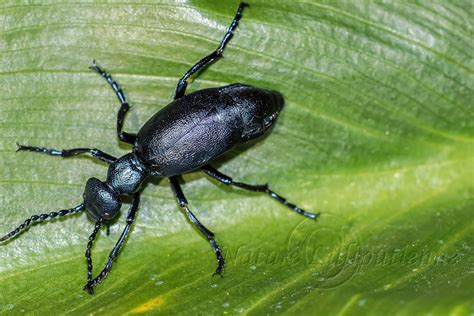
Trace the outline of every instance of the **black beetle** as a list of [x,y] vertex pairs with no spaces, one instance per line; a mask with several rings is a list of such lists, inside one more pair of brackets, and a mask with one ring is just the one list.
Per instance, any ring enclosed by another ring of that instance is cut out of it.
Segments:
[[[214,234],[202,224],[191,211],[178,181],[178,176],[184,173],[199,169],[211,177],[227,185],[231,185],[247,190],[265,193],[291,209],[309,218],[316,219],[318,214],[304,211],[269,189],[268,185],[254,185],[239,182],[213,168],[209,163],[232,147],[263,135],[274,123],[284,104],[283,96],[278,92],[262,89],[238,83],[221,87],[201,90],[185,95],[188,80],[190,76],[206,67],[221,57],[225,46],[229,42],[247,4],[241,3],[233,20],[217,49],[190,68],[178,82],[173,101],[150,118],[136,135],[122,131],[124,117],[130,108],[121,89],[108,73],[94,62],[90,68],[106,79],[116,94],[121,104],[117,118],[117,133],[120,140],[133,146],[132,152],[123,156],[118,159],[95,148],[79,148],[60,150],[29,146],[18,145],[18,151],[31,151],[56,156],[67,157],[87,153],[109,164],[106,182],[93,177],[87,181],[82,203],[74,208],[32,216],[23,223],[0,239],[6,241],[19,233],[32,224],[60,216],[79,213],[86,209],[88,217],[96,222],[88,243],[86,253],[88,268],[88,280],[84,289],[93,294],[93,288],[107,276],[117,255],[127,236],[136,214],[140,197],[140,185],[147,176],[168,177],[170,184],[179,204],[189,219],[209,241],[217,257],[218,265],[214,274],[221,274],[224,268],[225,262],[220,249],[214,238]],[[104,268],[97,276],[93,279],[91,252],[92,243],[101,226],[117,216],[122,206],[121,196],[133,195],[124,230],[112,251]]]

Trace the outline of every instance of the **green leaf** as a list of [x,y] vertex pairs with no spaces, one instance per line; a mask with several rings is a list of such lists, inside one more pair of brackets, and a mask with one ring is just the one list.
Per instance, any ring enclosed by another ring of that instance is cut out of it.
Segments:
[[[163,313],[198,314],[245,313],[259,315],[283,312],[290,314],[400,314],[467,315],[474,312],[474,223],[472,219],[474,203],[473,11],[471,1],[257,1],[252,1],[225,52],[225,58],[212,65],[191,84],[190,91],[237,82],[278,90],[285,94],[285,107],[271,135],[250,146],[235,149],[217,161],[221,171],[247,183],[269,182],[274,190],[306,210],[322,212],[319,222],[307,220],[265,196],[220,185],[197,172],[185,175],[183,188],[193,211],[215,234],[227,257],[225,278],[211,277],[217,263],[208,242],[184,219],[166,182],[152,179],[143,188],[142,201],[135,226],[110,275],[91,297],[81,290],[86,280],[85,246],[94,225],[83,214],[31,227],[26,233],[0,246],[0,308],[1,312],[40,314],[108,314]],[[55,148],[96,147],[118,157],[131,149],[116,139],[115,122],[119,103],[104,79],[87,69],[94,58],[119,81],[133,107],[125,121],[126,131],[137,131],[152,114],[171,101],[177,80],[197,61],[217,47],[237,8],[237,1],[198,1],[52,2],[4,1],[0,6],[0,231],[8,232],[33,214],[73,207],[81,202],[85,183],[89,177],[105,178],[107,165],[87,157],[64,159],[24,152],[15,153],[17,143]],[[101,268],[125,223],[124,213],[111,228],[109,237],[102,231],[93,250],[95,271]]]

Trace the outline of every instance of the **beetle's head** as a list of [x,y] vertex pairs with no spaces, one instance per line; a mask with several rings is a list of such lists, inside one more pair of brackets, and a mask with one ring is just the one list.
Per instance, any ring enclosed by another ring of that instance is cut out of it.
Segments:
[[95,178],[90,178],[87,182],[83,197],[85,206],[89,219],[96,221],[102,216],[106,221],[112,219],[119,213],[122,203],[118,194],[107,184]]
[[248,92],[246,96],[249,106],[246,107],[242,114],[246,128],[241,136],[245,140],[251,139],[262,135],[272,126],[282,109],[284,104],[283,96],[279,92],[270,90],[258,89],[253,88]]

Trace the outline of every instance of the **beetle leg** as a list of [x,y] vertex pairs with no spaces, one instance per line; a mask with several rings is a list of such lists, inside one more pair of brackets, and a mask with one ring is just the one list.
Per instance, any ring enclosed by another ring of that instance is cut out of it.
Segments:
[[268,184],[259,185],[255,185],[238,182],[236,182],[230,177],[220,172],[216,169],[209,165],[204,165],[206,166],[201,167],[201,170],[211,177],[227,185],[231,185],[247,190],[257,192],[262,192],[267,194],[271,197],[292,210],[302,215],[312,219],[316,219],[319,215],[319,213],[311,213],[304,210],[289,202],[283,197],[279,195],[273,191],[269,189]]
[[64,150],[50,149],[40,147],[30,146],[21,145],[17,143],[18,149],[17,147],[17,151],[28,151],[40,153],[55,156],[69,157],[85,153],[89,153],[94,157],[99,159],[109,164],[118,159],[98,149],[92,148],[76,148]]
[[136,134],[128,133],[123,131],[123,126],[124,118],[130,107],[126,100],[122,90],[114,79],[106,71],[96,64],[94,59],[93,64],[89,69],[93,70],[99,74],[104,78],[105,78],[114,91],[118,98],[121,103],[121,106],[118,112],[117,117],[117,130],[118,138],[122,141],[133,145],[136,139]]
[[235,16],[226,33],[220,43],[219,47],[214,51],[210,54],[203,58],[190,68],[183,76],[178,82],[175,94],[174,99],[177,99],[185,95],[187,85],[187,81],[191,75],[200,70],[206,67],[222,56],[225,46],[229,42],[233,35],[233,31],[237,28],[238,22],[242,16],[242,12],[244,8],[250,6],[242,1],[238,8]]
[[123,230],[116,244],[110,253],[107,262],[104,267],[102,271],[98,274],[99,275],[92,280],[92,262],[90,252],[92,246],[92,242],[95,238],[95,236],[102,223],[101,218],[97,222],[93,232],[89,238],[86,252],[86,256],[88,264],[88,281],[84,287],[84,288],[89,294],[93,294],[93,288],[105,279],[110,271],[111,271],[114,259],[116,258],[128,235],[132,224],[133,224],[138,208],[140,200],[140,193],[138,192],[134,194],[132,202],[127,216],[125,228]]
[[188,203],[183,193],[176,176],[170,177],[169,178],[170,185],[177,199],[178,203],[185,213],[188,218],[199,230],[209,241],[216,255],[218,263],[218,267],[213,275],[217,274],[221,275],[224,269],[225,261],[221,251],[220,247],[217,243],[214,238],[214,233],[208,229],[202,224],[200,222],[188,207]]

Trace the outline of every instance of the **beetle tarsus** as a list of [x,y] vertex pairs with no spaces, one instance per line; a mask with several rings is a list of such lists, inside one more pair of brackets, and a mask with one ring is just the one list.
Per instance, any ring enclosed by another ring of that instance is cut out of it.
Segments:
[[223,57],[223,52],[227,44],[233,36],[233,31],[237,28],[238,23],[242,16],[242,12],[245,7],[250,7],[246,2],[241,2],[238,8],[234,18],[227,30],[219,45],[217,49],[211,53],[200,60],[189,69],[181,78],[178,82],[175,93],[174,99],[178,99],[184,96],[188,85],[187,80],[195,73],[205,68],[217,60]]
[[41,147],[21,145],[17,143],[18,147],[16,151],[27,151],[45,154],[53,156],[70,157],[82,154],[89,154],[93,157],[105,162],[109,164],[118,159],[117,158],[100,150],[96,148],[80,148],[64,149],[62,150],[45,148]]
[[117,115],[117,119],[116,126],[118,139],[122,141],[133,145],[136,139],[136,134],[128,133],[123,131],[124,118],[130,107],[128,103],[122,90],[117,82],[113,79],[111,75],[98,65],[97,65],[95,59],[92,65],[88,68],[96,72],[104,78],[108,83],[115,93],[121,105],[118,111]]
[[211,245],[214,250],[215,251],[218,263],[218,266],[212,276],[218,275],[222,277],[223,277],[222,273],[223,273],[225,266],[225,260],[222,254],[220,247],[214,239],[211,239],[210,241]]
[[94,293],[93,286],[89,281],[83,288],[83,290],[87,292],[88,294],[93,295]]
[[183,210],[185,214],[188,218],[196,227],[208,240],[216,256],[218,264],[215,274],[221,274],[224,269],[225,264],[225,260],[222,254],[220,247],[215,240],[214,237],[215,234],[204,226],[191,211],[188,206],[187,201],[181,188],[177,176],[169,177],[170,185],[174,193],[178,203]]
[[230,177],[222,173],[210,165],[206,165],[200,168],[206,174],[224,184],[229,185],[235,186],[243,189],[255,192],[261,192],[265,193],[290,209],[308,218],[316,220],[320,213],[314,213],[308,212],[298,207],[294,204],[287,201],[286,199],[270,189],[269,188],[268,184],[258,185],[249,184],[235,181]]

